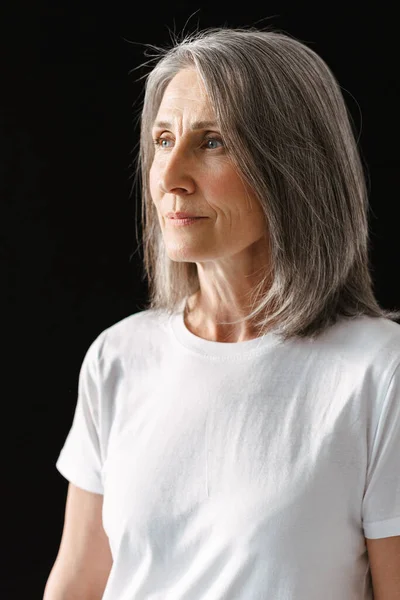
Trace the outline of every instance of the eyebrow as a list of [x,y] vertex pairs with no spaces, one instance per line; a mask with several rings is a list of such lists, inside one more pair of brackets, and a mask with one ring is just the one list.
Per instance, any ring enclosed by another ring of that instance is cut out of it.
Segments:
[[[190,129],[193,130],[197,130],[206,129],[212,127],[218,127],[217,123],[213,121],[195,121],[190,125]],[[154,127],[172,129],[173,125],[170,122],[166,121],[159,121],[155,123],[154,122]]]

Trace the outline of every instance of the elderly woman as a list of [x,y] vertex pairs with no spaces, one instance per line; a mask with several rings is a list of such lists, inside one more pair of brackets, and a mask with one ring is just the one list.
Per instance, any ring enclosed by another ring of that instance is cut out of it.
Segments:
[[47,583],[44,599],[150,600],[393,600],[400,597],[400,327],[395,321],[400,313],[380,308],[374,296],[368,264],[368,201],[361,162],[339,85],[324,61],[304,44],[280,32],[249,29],[214,28],[189,35],[159,55],[147,79],[141,122],[140,170],[143,199],[145,266],[150,288],[150,305],[103,331],[91,344],[81,366],[75,419],[55,466],[69,482],[63,535],[58,556]]

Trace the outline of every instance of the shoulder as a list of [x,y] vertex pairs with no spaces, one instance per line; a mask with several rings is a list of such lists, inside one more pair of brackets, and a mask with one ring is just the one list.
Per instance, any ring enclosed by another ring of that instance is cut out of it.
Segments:
[[321,337],[318,342],[329,351],[336,353],[347,361],[359,361],[369,363],[382,363],[388,367],[388,363],[398,364],[400,360],[400,325],[393,321],[383,318],[375,318],[367,316],[361,316],[354,318],[343,318],[337,324],[326,331]]
[[318,379],[335,381],[336,392],[341,394],[341,390],[350,390],[355,397],[361,397],[364,403],[369,403],[373,406],[380,405],[380,400],[385,397],[389,384],[400,363],[400,325],[387,319],[363,316],[355,318],[344,318],[307,344],[301,346],[302,350],[307,349],[306,354],[310,371]]
[[167,313],[160,313],[153,310],[143,310],[128,316],[113,324],[100,332],[90,345],[86,355],[89,360],[93,360],[99,363],[108,362],[137,354],[147,353],[158,347],[162,347],[162,338],[166,336],[168,331],[167,327],[168,317]]

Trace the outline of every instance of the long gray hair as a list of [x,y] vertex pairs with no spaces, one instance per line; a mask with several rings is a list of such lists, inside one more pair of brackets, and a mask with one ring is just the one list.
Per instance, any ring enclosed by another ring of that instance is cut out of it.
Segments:
[[176,73],[185,68],[196,68],[212,104],[225,146],[239,174],[253,189],[263,209],[269,236],[271,267],[251,294],[251,312],[235,323],[250,320],[260,336],[276,321],[279,325],[277,332],[285,339],[292,337],[314,337],[343,317],[353,318],[364,315],[395,320],[400,319],[400,312],[380,308],[375,297],[369,268],[368,195],[362,164],[343,96],[334,75],[324,61],[303,43],[281,32],[244,28],[236,29],[219,27],[188,34],[168,48],[153,47],[155,64],[146,78],[143,106],[141,112],[140,148],[136,176],[140,180],[145,274],[148,280],[150,301],[145,308],[170,314],[176,313],[184,301],[200,289],[196,263],[173,261],[168,257],[155,207],[149,190],[149,173],[154,153],[151,130],[166,87]]

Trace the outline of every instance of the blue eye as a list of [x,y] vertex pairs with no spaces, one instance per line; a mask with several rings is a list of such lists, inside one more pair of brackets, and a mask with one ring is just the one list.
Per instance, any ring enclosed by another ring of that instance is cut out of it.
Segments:
[[156,146],[160,146],[162,148],[166,148],[167,146],[163,144],[164,140],[166,142],[173,141],[166,138],[163,138],[159,137],[155,139],[154,138],[153,142]]
[[[221,139],[215,137],[205,138],[204,143],[203,141],[202,147],[206,146],[206,149],[213,150],[218,148],[218,146],[219,145],[210,147],[208,144],[219,144],[223,147],[223,143]],[[154,145],[159,147],[163,149],[167,149],[171,147],[166,144],[163,143],[166,142],[170,142],[174,141],[168,138],[158,137],[154,139],[153,140]]]
[[[222,140],[221,140],[217,138],[210,138],[206,139],[206,144],[210,143],[208,142],[215,143],[221,143],[219,144],[223,145]],[[215,149],[215,147],[211,148],[208,149]]]

